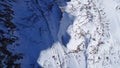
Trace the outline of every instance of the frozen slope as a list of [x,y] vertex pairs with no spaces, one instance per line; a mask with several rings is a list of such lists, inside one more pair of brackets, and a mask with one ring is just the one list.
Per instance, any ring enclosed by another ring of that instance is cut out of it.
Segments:
[[57,36],[56,38],[59,28],[59,22],[61,18],[61,14],[62,14],[57,4],[52,0],[19,0],[15,3],[12,3],[14,12],[15,13],[13,21],[14,21],[17,27],[16,35],[20,38],[19,39],[17,42],[19,45],[20,46],[16,48],[16,51],[22,53],[24,58],[19,61],[21,64],[21,68],[40,68],[37,63],[37,60],[39,56],[39,52],[43,50],[51,47],[52,45],[52,43],[56,42],[57,38]]
[[[53,44],[54,45],[50,48],[41,52],[39,57],[38,62],[42,67],[47,68],[119,68],[120,66],[120,42],[120,34],[119,36],[120,30],[120,4],[119,0],[72,0],[66,4],[68,5],[63,7],[62,6],[63,16],[61,22],[60,31],[59,29],[58,38],[60,41],[59,41]],[[62,44],[61,42],[61,38],[60,37],[65,34],[66,31],[70,36],[69,42],[66,44]],[[67,24],[72,23],[68,28]],[[67,12],[67,16],[66,14]]]
[[[62,17],[62,13],[59,7],[58,7],[57,1],[53,0],[0,0],[0,68],[40,68],[42,67],[38,66],[37,60],[39,56],[39,54],[42,50],[50,48],[54,42],[56,42],[58,39],[57,35],[58,35],[59,28],[61,17]],[[62,3],[63,4],[65,5],[67,0],[62,0],[62,2],[60,3],[58,2],[62,7]]]
[[0,0],[0,68],[39,68],[43,67],[44,68],[119,68],[120,66],[120,34],[119,36],[120,30],[120,0],[66,0]]

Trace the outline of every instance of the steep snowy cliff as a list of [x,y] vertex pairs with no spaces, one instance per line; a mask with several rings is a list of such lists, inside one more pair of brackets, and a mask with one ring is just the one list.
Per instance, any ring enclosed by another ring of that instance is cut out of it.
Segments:
[[[67,44],[62,44],[61,41],[59,41],[54,44],[53,44],[52,48],[42,51],[38,60],[38,63],[45,68],[119,68],[120,66],[120,36],[119,38],[120,28],[120,1],[118,0],[72,0],[66,4],[68,5],[63,7],[62,6],[63,16],[61,22],[60,31],[58,34],[59,40],[60,38],[60,36],[65,34],[66,31],[70,37],[70,38]],[[69,26],[66,26],[66,23],[74,23]]]
[[119,36],[120,30],[120,0],[0,0],[0,68],[119,68],[120,66],[120,34]]

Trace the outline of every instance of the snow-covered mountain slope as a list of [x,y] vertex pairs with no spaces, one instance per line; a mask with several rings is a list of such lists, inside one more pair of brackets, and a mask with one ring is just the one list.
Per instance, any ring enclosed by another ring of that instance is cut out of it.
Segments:
[[119,68],[120,66],[120,34],[119,36],[120,30],[120,0],[0,0],[0,68],[54,68]]
[[40,68],[42,67],[38,66],[37,60],[39,56],[39,53],[43,50],[51,47],[54,42],[58,41],[58,37],[57,37],[59,29],[60,22],[62,15],[62,13],[58,5],[63,6],[63,5],[65,6],[66,5],[66,1],[69,1],[67,0],[57,0],[59,1],[53,0],[0,0],[0,68]]
[[[54,45],[50,48],[41,52],[39,57],[38,62],[42,67],[47,68],[119,68],[120,66],[120,34],[119,36],[120,30],[120,1],[118,0],[70,0],[72,1],[68,2],[66,6],[60,8],[63,12],[63,15],[59,31],[58,36],[59,41],[53,44]],[[62,37],[66,34],[67,31],[68,37],[70,34],[70,38],[66,40],[68,40],[69,41],[65,44],[63,44],[62,39],[63,41]],[[69,23],[69,27],[68,25]]]

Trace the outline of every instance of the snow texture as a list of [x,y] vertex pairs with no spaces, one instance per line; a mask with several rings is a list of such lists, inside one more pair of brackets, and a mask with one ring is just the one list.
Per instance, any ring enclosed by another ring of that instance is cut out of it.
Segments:
[[0,0],[0,68],[120,68],[120,34],[119,36],[120,30],[120,0]]
[[[42,51],[38,60],[38,63],[42,66],[46,68],[119,68],[120,66],[120,42],[120,34],[119,36],[120,30],[120,1],[118,0],[72,0],[69,2],[67,2],[67,5],[63,7],[61,7],[63,12],[63,16],[62,18],[60,27],[62,27],[64,28],[60,28],[59,32],[58,37],[60,40],[60,41],[57,42],[53,44],[53,46],[49,49]],[[66,31],[70,36],[69,43],[61,44],[61,39],[59,38],[63,36],[62,35],[66,34]],[[68,25],[71,21],[72,25],[71,23],[67,28],[67,23]]]

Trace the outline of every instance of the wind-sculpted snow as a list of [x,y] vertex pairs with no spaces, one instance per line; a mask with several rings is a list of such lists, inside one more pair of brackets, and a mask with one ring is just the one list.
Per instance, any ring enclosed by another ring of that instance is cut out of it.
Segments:
[[[68,2],[66,6],[61,7],[62,12],[63,10],[63,14],[64,14],[61,21],[61,26],[59,27],[63,27],[65,28],[60,28],[60,32],[58,34],[59,39],[66,32],[70,35],[70,38],[68,43],[66,44],[61,44],[61,41],[56,42],[52,47],[48,49],[41,52],[38,61],[39,64],[45,68],[119,68],[120,66],[120,42],[120,34],[119,36],[120,30],[119,31],[120,27],[120,4],[119,0],[70,0],[72,1]],[[73,23],[67,27],[66,25],[67,25],[71,20],[72,21],[71,23]],[[67,24],[65,25],[62,25],[62,23],[67,23]],[[66,31],[63,31],[63,29],[66,30]],[[69,15],[65,15],[66,13]],[[68,21],[68,23],[67,22],[65,21]],[[66,46],[68,47],[63,47]],[[73,16],[73,20],[72,18]],[[67,16],[67,19],[66,18]]]

